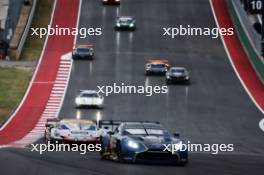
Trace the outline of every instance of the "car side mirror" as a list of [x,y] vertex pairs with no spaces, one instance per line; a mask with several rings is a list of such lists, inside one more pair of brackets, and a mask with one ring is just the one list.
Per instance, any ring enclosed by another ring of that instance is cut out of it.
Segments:
[[180,136],[180,134],[178,133],[173,133],[173,136],[179,138]]

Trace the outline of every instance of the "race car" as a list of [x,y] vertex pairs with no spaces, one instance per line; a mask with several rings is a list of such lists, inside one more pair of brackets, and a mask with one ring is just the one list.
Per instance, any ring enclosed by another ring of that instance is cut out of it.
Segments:
[[136,28],[136,21],[135,17],[127,16],[120,16],[122,17],[117,17],[116,20],[115,29],[118,30],[135,30]]
[[[148,121],[144,122],[138,121],[139,122],[123,121],[111,121],[103,120],[99,122],[99,128],[103,128],[108,131],[103,136],[102,134],[100,143],[102,148],[100,154],[102,159],[106,159],[115,160],[123,162],[146,163],[159,163],[174,164],[185,165],[188,161],[188,151],[181,148],[184,142],[179,138],[179,134],[172,135],[158,122],[152,122]],[[172,146],[175,149],[172,153]],[[169,150],[164,147],[170,147]]]
[[90,60],[94,59],[94,52],[93,45],[76,45],[73,49],[72,54],[72,58],[75,59],[90,59]]
[[48,119],[45,126],[45,132],[44,134],[46,143],[50,142],[51,143],[99,143],[100,137],[100,136],[103,132],[104,131],[100,130],[94,122],[90,120],[78,119],[65,119],[59,120],[61,119]]
[[102,0],[103,5],[112,4],[116,5],[120,5],[120,0]]
[[80,90],[80,91],[79,95],[75,98],[75,103],[77,108],[82,107],[94,107],[103,108],[104,106],[104,97],[100,95],[97,91],[93,90]]
[[148,61],[145,66],[145,75],[165,75],[167,71],[169,68],[168,60],[160,59],[152,59],[148,60]]
[[182,67],[172,67],[167,71],[166,76],[166,83],[184,83],[189,84],[190,82],[189,72],[188,72],[186,68]]

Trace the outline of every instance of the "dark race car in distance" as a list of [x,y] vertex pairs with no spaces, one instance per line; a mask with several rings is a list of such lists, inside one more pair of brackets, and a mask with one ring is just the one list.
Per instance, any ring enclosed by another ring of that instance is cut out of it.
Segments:
[[94,52],[93,45],[76,45],[73,49],[72,54],[72,58],[75,59],[90,59],[90,60],[94,59]]
[[102,0],[102,4],[105,5],[110,5],[111,4],[116,5],[120,5],[120,0]]
[[[153,122],[145,121],[147,122],[106,121],[99,121],[99,128],[105,129],[104,125],[108,125],[106,128],[114,131],[104,132],[108,134],[106,134],[101,137],[101,147],[102,145],[101,158],[104,159],[117,160],[122,162],[147,163],[157,163],[168,164],[185,165],[188,161],[188,151],[186,150],[182,151],[181,148],[184,142],[178,138],[179,134],[171,135],[168,130],[163,127],[159,122]],[[176,152],[172,153],[172,152],[165,149],[165,145],[173,145],[178,148]]]
[[162,59],[152,59],[148,60],[148,61],[145,66],[145,75],[165,75],[168,69],[169,69],[169,65],[168,60]]
[[182,67],[172,67],[167,71],[166,76],[166,83],[183,83],[188,84],[190,83],[190,79],[188,70],[186,68]]
[[118,30],[135,30],[136,28],[136,21],[135,17],[129,16],[121,16],[116,18],[115,29]]

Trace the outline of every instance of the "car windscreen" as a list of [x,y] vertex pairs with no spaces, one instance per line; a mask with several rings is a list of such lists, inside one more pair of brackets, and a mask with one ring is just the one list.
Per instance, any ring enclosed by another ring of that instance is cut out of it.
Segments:
[[133,129],[135,128],[131,129],[133,128],[128,128],[123,131],[123,135],[147,135],[146,130],[143,128],[139,128]]
[[60,123],[61,124],[58,124],[57,128],[58,126],[58,129],[66,130],[70,128],[64,124]]
[[146,131],[148,135],[163,136],[169,136],[169,132],[167,130],[161,129],[146,129]]
[[81,97],[87,97],[91,98],[95,97],[99,97],[97,93],[83,93],[82,92]]
[[184,69],[173,69],[172,68],[171,73],[180,73],[182,74],[186,71]]
[[67,129],[68,129],[75,130],[79,130],[80,128],[79,124],[77,123],[64,123],[66,124],[62,124],[60,125],[60,129],[66,129],[66,128],[63,127],[67,127]]
[[88,48],[77,48],[77,52],[81,53],[85,53],[90,51],[90,49]]
[[163,64],[152,64],[151,67],[154,68],[164,68],[166,66]]
[[82,130],[96,131],[97,128],[95,124],[91,124],[81,123],[80,125]]
[[122,18],[118,20],[121,22],[132,22],[132,19],[130,18]]

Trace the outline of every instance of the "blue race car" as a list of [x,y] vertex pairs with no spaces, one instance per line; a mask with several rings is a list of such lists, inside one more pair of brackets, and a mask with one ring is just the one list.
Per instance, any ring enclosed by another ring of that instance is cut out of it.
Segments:
[[[164,129],[159,122],[133,122],[111,121],[104,120],[99,122],[99,127],[105,130],[108,130],[107,134],[101,136],[100,142],[102,147],[101,158],[104,159],[117,160],[123,162],[150,163],[158,163],[173,164],[184,165],[188,163],[188,151],[180,149],[184,142],[178,138],[179,136],[178,134],[170,135],[168,130]],[[178,147],[172,151],[172,147]],[[165,149],[169,147],[171,149]]]

